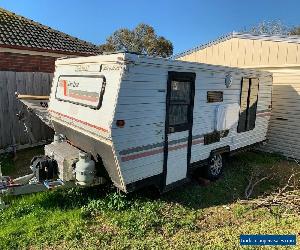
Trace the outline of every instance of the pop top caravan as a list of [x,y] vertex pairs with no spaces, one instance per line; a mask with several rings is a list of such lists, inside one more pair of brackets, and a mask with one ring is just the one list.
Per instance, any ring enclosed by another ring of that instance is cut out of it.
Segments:
[[72,182],[83,185],[92,185],[103,172],[107,174],[115,186],[126,193],[133,191],[141,187],[153,185],[163,192],[189,180],[193,171],[199,167],[204,167],[208,179],[217,179],[221,174],[225,156],[244,148],[265,141],[271,110],[271,99],[272,77],[270,73],[248,69],[233,68],[144,56],[130,53],[115,53],[106,55],[60,59],[56,61],[56,69],[53,81],[48,110],[51,123],[55,131],[55,140],[50,144],[45,146],[45,154],[57,168],[56,173],[62,182]]

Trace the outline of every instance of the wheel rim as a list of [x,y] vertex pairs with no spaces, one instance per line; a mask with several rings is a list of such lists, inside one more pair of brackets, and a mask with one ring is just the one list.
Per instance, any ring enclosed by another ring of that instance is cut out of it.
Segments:
[[219,175],[221,172],[223,163],[222,165],[222,159],[221,155],[216,155],[212,157],[211,162],[210,168],[211,170],[211,174],[215,176]]

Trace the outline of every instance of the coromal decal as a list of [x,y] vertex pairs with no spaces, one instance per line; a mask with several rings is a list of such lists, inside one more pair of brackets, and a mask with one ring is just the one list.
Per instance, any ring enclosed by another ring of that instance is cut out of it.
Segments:
[[114,65],[103,65],[102,70],[103,71],[117,71],[122,69],[123,63],[122,65],[114,64],[116,65],[112,64]]

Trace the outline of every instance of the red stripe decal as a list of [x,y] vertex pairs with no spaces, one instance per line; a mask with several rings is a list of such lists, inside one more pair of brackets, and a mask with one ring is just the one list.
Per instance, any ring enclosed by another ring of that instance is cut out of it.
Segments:
[[[123,161],[123,162],[137,159],[150,156],[161,153],[163,153],[164,149],[165,148],[159,148],[154,150],[140,153],[132,155],[121,157],[121,161]],[[172,151],[180,149],[187,147],[187,143],[179,145],[169,147],[169,151]],[[194,140],[192,144],[194,145],[196,144],[200,144],[204,142],[204,141],[203,137],[202,139],[198,139]]]
[[48,111],[62,116],[77,122],[81,123],[85,125],[96,129],[107,133],[108,131],[108,130],[97,126],[84,121],[78,119],[64,114],[58,112],[53,110],[50,110]]
[[192,144],[194,145],[204,143],[204,139],[202,138],[203,139],[199,139],[193,140]]
[[165,150],[162,148],[158,148],[160,149],[157,149],[150,151],[145,152],[136,154],[134,155],[132,155],[121,157],[121,159],[123,162],[132,160],[140,158],[146,157],[157,154],[161,153]]
[[168,148],[168,151],[172,151],[180,149],[187,147],[187,143],[184,144],[171,147]]
[[[161,153],[163,153],[163,148],[160,148],[150,151],[139,153],[127,156],[120,157],[123,162],[137,159]],[[186,144],[176,145],[178,146],[169,147],[169,151],[177,150],[182,148],[187,147],[187,142]],[[195,145],[204,143],[204,138],[199,138],[201,139],[196,139],[192,141],[192,145]],[[268,112],[257,113],[257,116],[262,117],[271,115],[271,112],[268,111]]]
[[64,92],[64,96],[67,96],[67,81],[66,80],[62,80],[63,84]]

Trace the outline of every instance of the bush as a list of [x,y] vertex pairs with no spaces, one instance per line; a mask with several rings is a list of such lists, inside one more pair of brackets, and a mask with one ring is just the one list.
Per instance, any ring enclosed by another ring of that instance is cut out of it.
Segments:
[[90,200],[88,204],[83,206],[81,209],[82,211],[82,215],[85,217],[93,216],[102,211],[110,210],[115,211],[121,211],[126,209],[130,207],[132,204],[131,200],[123,194],[117,192],[113,192],[106,195],[107,196],[103,199],[94,199]]

